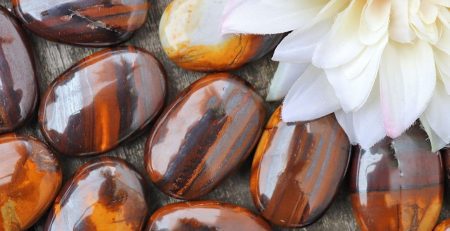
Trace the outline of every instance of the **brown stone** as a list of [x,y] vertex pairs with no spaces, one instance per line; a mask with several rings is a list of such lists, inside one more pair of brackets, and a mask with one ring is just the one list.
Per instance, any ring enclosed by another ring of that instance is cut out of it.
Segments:
[[92,55],[81,61],[65,72],[51,84],[43,98],[39,113],[39,120],[42,133],[48,141],[58,152],[68,155],[86,155],[102,153],[117,147],[121,143],[142,132],[146,127],[159,112],[163,105],[166,91],[164,71],[159,62],[149,53],[145,50],[129,46],[103,50]]
[[148,211],[145,196],[144,182],[140,174],[124,161],[116,158],[108,157],[104,157],[97,160],[89,162],[82,166],[75,174],[65,185],[58,196],[49,215],[45,228],[46,231],[80,230],[87,231],[105,230],[106,231],[118,230],[122,231],[129,230],[141,230],[144,226]]
[[22,137],[13,135],[4,135],[0,137],[0,224],[0,230],[25,230],[35,223],[46,211],[53,201],[57,194],[62,182],[62,173],[57,159],[44,144],[33,138]]
[[254,158],[250,182],[252,195],[256,205],[264,217],[275,224],[288,227],[301,227],[312,223],[320,217],[331,203],[345,174],[350,154],[350,144],[344,132],[339,125],[333,115],[327,116],[317,120],[303,123],[288,124],[281,121],[281,108],[277,108],[266,126]]
[[439,225],[435,227],[434,231],[450,231],[450,219],[446,219],[448,220],[445,220],[439,224]]
[[268,231],[272,229],[270,227],[265,221],[244,208],[229,204],[211,201],[201,201],[197,202],[186,202],[166,205],[155,212],[150,219],[147,226],[147,231],[164,231],[169,230],[174,231],[203,230],[207,231],[211,230],[230,231],[235,231],[239,230],[246,231]]
[[265,116],[265,110],[263,101],[259,95],[242,80],[238,77],[225,73],[209,75],[199,80],[186,89],[165,111],[156,123],[146,145],[145,157],[146,167],[151,179],[157,187],[170,196],[182,199],[190,199],[197,198],[209,192],[234,169],[247,158],[258,139],[263,127]]
[[437,223],[443,202],[443,170],[440,155],[432,152],[426,133],[418,126],[409,129],[406,133],[395,139],[386,138],[367,151],[355,147],[351,172],[351,199],[355,217],[361,230],[380,231],[392,230],[407,231],[431,231]]

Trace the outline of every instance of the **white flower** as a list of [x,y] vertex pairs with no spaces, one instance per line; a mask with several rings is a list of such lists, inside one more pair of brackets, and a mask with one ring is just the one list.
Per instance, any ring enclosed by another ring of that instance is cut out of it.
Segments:
[[286,96],[282,113],[283,120],[288,122],[312,120],[333,112],[352,142],[361,144],[365,149],[370,147],[387,135],[393,138],[398,137],[419,118],[431,139],[434,151],[450,142],[450,16],[449,12],[450,0],[230,0],[225,11],[222,31],[227,33],[275,34],[291,31],[276,49],[273,59],[280,62],[269,91],[268,100],[278,100]]

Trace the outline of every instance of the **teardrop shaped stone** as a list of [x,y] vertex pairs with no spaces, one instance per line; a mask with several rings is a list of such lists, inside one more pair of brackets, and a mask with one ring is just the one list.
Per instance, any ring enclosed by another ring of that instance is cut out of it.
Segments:
[[164,70],[158,61],[147,51],[129,46],[103,50],[84,59],[65,72],[52,83],[43,98],[39,113],[39,120],[42,133],[54,149],[61,153],[68,155],[85,155],[102,153],[110,150],[142,131],[158,113],[163,106],[166,90]]
[[144,181],[140,174],[126,162],[117,158],[109,157],[104,157],[87,163],[78,169],[74,176],[67,182],[56,199],[53,208],[48,217],[45,229],[47,231],[78,230],[103,230],[107,231],[114,230],[142,230],[145,225],[145,221],[148,212],[148,208],[145,197]]
[[203,230],[207,231],[211,230],[230,231],[235,231],[239,230],[246,231],[268,231],[272,229],[265,221],[248,210],[241,207],[229,204],[211,201],[199,201],[197,202],[189,202],[170,204],[163,207],[156,211],[149,220],[146,231],[161,231],[172,230],[176,231],[189,230]]
[[384,231],[389,230],[408,231],[412,230],[419,231],[429,231],[433,229],[438,220],[443,203],[443,170],[440,155],[432,152],[427,135],[420,127],[414,126],[401,136],[395,139],[386,138],[368,150],[355,147],[351,172],[351,200],[355,217],[362,231]]
[[71,0],[73,1],[59,0],[54,1],[46,0],[41,1],[31,0],[11,0],[16,14],[26,27],[31,31],[45,39],[68,44],[86,46],[108,46],[123,42],[131,37],[134,32],[144,25],[146,21],[149,7],[150,7],[148,0],[117,0],[113,1],[91,0]]
[[168,107],[155,124],[154,128],[147,142],[145,154],[146,167],[151,179],[160,190],[173,197],[181,199],[194,199],[206,194],[214,188],[240,164],[247,158],[257,141],[262,130],[265,118],[265,110],[262,98],[240,78],[227,73],[209,75],[195,82],[189,87]]
[[212,1],[196,0],[173,0],[167,7],[162,16],[159,29],[160,39],[165,52],[171,60],[181,67],[189,70],[200,71],[222,71],[236,69],[249,62],[259,59],[269,52],[277,45],[281,38],[279,35],[245,35],[231,34],[223,35],[221,31],[222,16],[227,0],[216,0]]
[[8,134],[0,137],[0,230],[27,230],[31,226],[46,212],[48,207],[51,205],[59,190],[62,182],[62,173],[58,161],[45,145],[36,139]]
[[6,9],[0,6],[0,97],[0,133],[10,132],[22,125],[28,120],[33,113],[37,104],[38,92],[37,80],[31,53],[26,35],[17,21]]
[[345,174],[349,160],[350,150],[350,142],[332,114],[314,121],[299,123],[284,123],[281,119],[281,108],[277,108],[266,126],[254,157],[251,175],[250,187],[254,201],[264,217],[274,224],[287,227],[301,227],[313,223],[324,213],[332,201]]

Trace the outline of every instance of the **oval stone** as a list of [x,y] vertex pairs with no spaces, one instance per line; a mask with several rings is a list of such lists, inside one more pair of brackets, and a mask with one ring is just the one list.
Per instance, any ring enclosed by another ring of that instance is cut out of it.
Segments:
[[450,151],[447,147],[445,150],[444,148],[442,152],[441,152],[443,157],[444,167],[446,171],[447,187],[446,195],[448,195],[450,199]]
[[331,203],[345,174],[349,160],[350,150],[350,144],[346,135],[337,122],[333,114],[317,120],[303,123],[284,123],[281,119],[281,108],[277,108],[266,126],[256,152],[253,163],[251,175],[250,186],[254,202],[265,218],[274,224],[287,227],[301,227],[312,223],[320,217]]
[[41,1],[29,0],[12,0],[15,13],[27,28],[34,33],[46,39],[62,43],[85,46],[108,46],[123,42],[131,37],[133,33],[146,23],[148,9],[150,6],[148,0],[122,0],[110,1],[92,0],[88,1],[78,0],[69,1],[65,0],[59,0],[53,1],[45,0]]
[[395,139],[386,138],[368,150],[355,147],[351,171],[351,200],[355,217],[362,231],[381,231],[392,230],[407,231],[411,230],[422,231],[431,231],[438,220],[443,202],[443,170],[440,155],[432,152],[426,133],[420,127],[415,126],[399,137]]
[[0,97],[0,133],[10,132],[20,126],[32,115],[37,104],[38,92],[37,80],[31,53],[26,35],[14,17],[4,8],[0,6]]
[[163,207],[156,211],[151,217],[148,223],[147,231],[185,230],[209,230],[232,231],[240,230],[251,231],[270,231],[271,227],[262,219],[246,209],[241,207],[229,204],[211,201],[201,201],[197,202],[189,202],[170,204]]
[[247,158],[258,139],[263,127],[265,116],[265,110],[262,98],[240,78],[226,73],[219,73],[206,76],[191,85],[167,108],[156,124],[147,142],[145,154],[146,167],[151,179],[160,190],[173,197],[181,199],[192,199],[197,198],[209,192],[234,169]]
[[442,221],[439,225],[435,227],[434,231],[450,231],[450,219],[448,219],[443,221]]
[[44,144],[33,138],[23,137],[12,135],[4,135],[0,137],[0,224],[0,230],[26,230],[32,225],[44,214],[55,198],[61,185],[62,179],[62,173],[57,159]]
[[94,54],[83,60],[64,73],[52,83],[43,98],[39,113],[39,119],[41,130],[48,141],[58,152],[69,155],[83,155],[96,154],[109,151],[130,137],[142,131],[158,113],[163,106],[166,89],[165,77],[163,69],[159,62],[149,53],[141,49],[130,47],[122,47],[120,48],[108,49]]
[[117,158],[109,157],[105,157],[89,162],[82,166],[66,184],[58,196],[49,215],[45,228],[46,231],[77,230],[142,230],[145,225],[148,209],[145,197],[144,182],[140,174],[124,161]]
[[216,0],[212,1],[198,0],[173,0],[167,7],[162,16],[159,29],[160,39],[165,52],[171,60],[181,67],[186,69],[198,71],[220,71],[236,69],[247,63],[260,58],[273,49],[280,40],[282,36],[272,35],[268,36],[256,35],[241,35],[235,34],[223,35],[221,31],[222,16],[227,0]]

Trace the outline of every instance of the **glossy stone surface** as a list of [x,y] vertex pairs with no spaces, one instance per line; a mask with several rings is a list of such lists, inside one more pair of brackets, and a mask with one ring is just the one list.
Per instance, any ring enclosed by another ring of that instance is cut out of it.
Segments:
[[0,136],[0,230],[25,230],[35,223],[46,211],[53,201],[57,194],[62,182],[62,173],[57,159],[48,149],[44,144],[32,138],[16,136],[12,134]]
[[447,187],[446,195],[448,195],[449,200],[450,198],[450,150],[446,148],[447,149],[442,150],[442,154],[444,165],[444,167],[446,171],[445,174],[446,172],[447,185],[446,183]]
[[120,143],[143,130],[159,112],[163,105],[166,89],[165,76],[161,65],[149,52],[133,47],[123,47],[104,50],[86,58],[65,72],[51,84],[43,98],[39,113],[39,120],[42,133],[53,147],[59,152],[69,155],[83,155],[96,154],[108,151],[114,148]]
[[23,124],[33,113],[37,103],[38,93],[38,89],[35,70],[26,35],[14,17],[4,8],[0,6],[0,97],[0,133],[10,132]]
[[145,154],[146,167],[151,179],[157,187],[170,196],[181,199],[190,199],[197,198],[209,192],[234,169],[247,158],[258,139],[263,127],[265,116],[265,109],[261,97],[240,78],[226,73],[209,75],[195,82],[182,93],[166,110],[159,118],[147,142]]
[[236,34],[230,35],[223,35],[221,31],[221,25],[222,15],[227,0],[216,0],[212,1],[198,0],[173,0],[167,7],[161,19],[159,31],[161,43],[168,57],[178,65],[183,68],[198,71],[219,71],[236,69],[247,63],[260,58],[273,49],[276,44],[280,41],[281,36],[241,35]]
[[117,158],[109,157],[104,157],[87,163],[78,169],[73,178],[68,181],[58,196],[49,215],[45,228],[46,231],[78,230],[89,231],[101,230],[110,231],[141,230],[145,225],[145,220],[147,216],[148,210],[145,198],[144,182],[142,177],[126,162]]
[[394,140],[387,138],[381,141],[369,150],[355,148],[351,171],[351,200],[355,217],[361,230],[380,231],[392,230],[405,231],[429,231],[434,228],[438,220],[443,201],[443,171],[440,155],[430,152],[431,148],[426,133],[420,128],[416,126],[408,130],[405,134]]
[[150,6],[148,0],[118,0],[112,1],[90,0],[55,0],[51,1],[47,0],[40,1],[32,0],[12,0],[15,13],[27,28],[36,34],[48,40],[75,45],[88,46],[107,46],[123,42],[131,37],[133,33],[141,27],[146,22],[148,10]]
[[436,227],[435,227],[434,231],[450,231],[450,219],[448,219],[442,222]]
[[277,108],[266,126],[255,155],[252,168],[250,186],[254,201],[264,217],[274,224],[289,227],[301,227],[312,223],[320,217],[331,203],[345,174],[349,160],[350,150],[350,144],[344,132],[339,125],[333,114],[314,121],[304,123],[288,124],[281,121],[281,108]]
[[147,231],[163,231],[170,230],[174,231],[191,230],[203,230],[207,231],[211,230],[230,231],[244,230],[247,231],[268,231],[272,229],[270,227],[265,221],[244,208],[233,205],[211,201],[201,201],[197,202],[186,202],[166,205],[155,212],[151,217],[147,226]]

